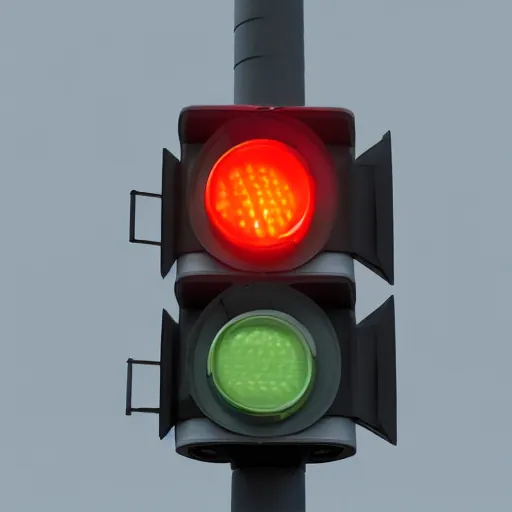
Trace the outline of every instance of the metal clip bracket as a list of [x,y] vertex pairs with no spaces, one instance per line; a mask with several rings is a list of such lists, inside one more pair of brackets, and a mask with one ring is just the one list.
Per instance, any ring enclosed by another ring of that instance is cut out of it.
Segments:
[[126,399],[126,415],[129,416],[134,412],[143,413],[154,413],[158,414],[161,410],[158,408],[132,408],[132,394],[133,372],[133,365],[143,365],[160,366],[160,362],[155,361],[139,360],[135,360],[130,357],[127,361],[127,376]]
[[145,197],[156,198],[160,199],[163,197],[159,194],[143,192],[132,190],[130,193],[130,225],[129,242],[149,245],[160,246],[162,242],[158,241],[153,241],[149,240],[137,239],[135,235],[136,204],[136,197],[139,196]]

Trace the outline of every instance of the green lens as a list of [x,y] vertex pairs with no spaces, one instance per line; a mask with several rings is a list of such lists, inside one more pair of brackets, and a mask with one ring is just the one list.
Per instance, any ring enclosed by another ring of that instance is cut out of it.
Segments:
[[313,380],[314,358],[307,340],[300,327],[292,318],[282,314],[259,314],[255,312],[237,317],[223,327],[216,337],[210,349],[208,363],[208,371],[219,394],[232,406],[249,414],[265,416],[278,414],[282,417],[294,412],[307,395]]

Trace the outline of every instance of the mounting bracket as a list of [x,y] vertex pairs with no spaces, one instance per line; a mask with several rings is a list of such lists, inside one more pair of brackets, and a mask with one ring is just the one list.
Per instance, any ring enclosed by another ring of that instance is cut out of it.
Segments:
[[130,225],[129,242],[149,245],[160,246],[162,242],[158,241],[153,241],[149,240],[137,239],[135,235],[136,204],[136,196],[155,198],[161,199],[162,198],[161,194],[157,194],[153,193],[143,192],[132,190],[130,193]]
[[133,373],[133,365],[143,365],[160,366],[160,362],[155,361],[141,360],[135,360],[130,357],[127,361],[127,376],[126,399],[126,415],[129,416],[134,412],[143,413],[154,413],[158,414],[161,410],[158,408],[132,408],[132,395]]

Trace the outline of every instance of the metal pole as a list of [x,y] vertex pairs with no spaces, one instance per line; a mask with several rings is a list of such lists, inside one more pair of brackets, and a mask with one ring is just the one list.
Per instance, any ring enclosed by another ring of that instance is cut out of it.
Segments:
[[298,468],[287,468],[269,467],[245,468],[235,469],[232,474],[231,512],[305,512],[305,466]]
[[[303,0],[235,0],[234,103],[265,106],[301,106],[305,105],[304,17]],[[287,457],[277,448],[270,460],[275,459],[274,464],[268,462],[259,464],[251,456],[243,458],[247,464],[235,464],[232,474],[231,512],[305,512],[305,464],[299,464],[291,457],[287,467]]]
[[235,19],[234,100],[235,104],[242,104],[268,106],[303,106],[305,102],[304,51],[304,17],[303,0],[235,0]]

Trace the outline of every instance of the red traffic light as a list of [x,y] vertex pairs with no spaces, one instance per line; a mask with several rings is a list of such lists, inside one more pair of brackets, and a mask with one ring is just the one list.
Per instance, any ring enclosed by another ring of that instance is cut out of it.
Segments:
[[252,139],[232,147],[221,156],[213,166],[207,180],[204,197],[207,214],[212,225],[222,237],[243,251],[262,249],[278,253],[300,242],[307,233],[313,216],[315,203],[315,184],[309,172],[307,163],[295,149],[284,143],[267,139]]
[[[183,165],[187,172],[187,207],[190,226],[202,249],[227,266],[244,272],[281,272],[297,268],[316,256],[325,247],[340,209],[340,185],[336,164],[323,140],[307,123],[285,114],[281,110],[261,111],[257,107],[191,107],[183,112],[180,121],[180,141],[182,145]],[[318,122],[314,124],[321,128],[325,123]]]

